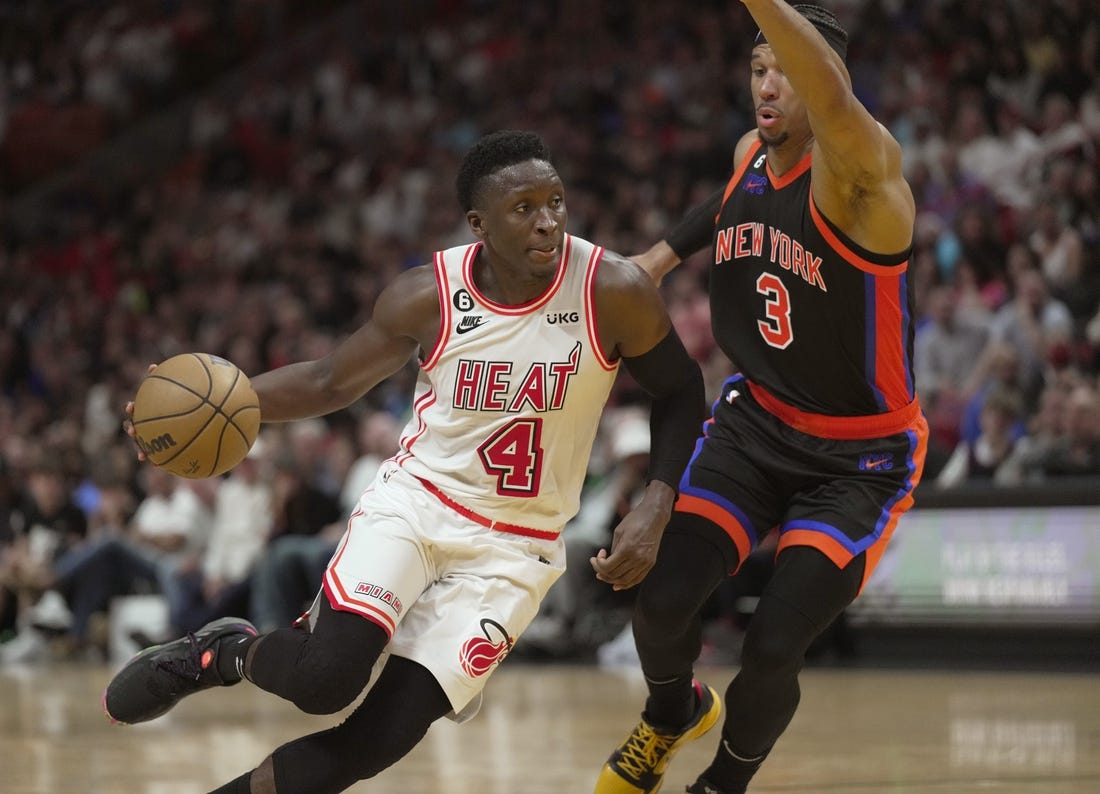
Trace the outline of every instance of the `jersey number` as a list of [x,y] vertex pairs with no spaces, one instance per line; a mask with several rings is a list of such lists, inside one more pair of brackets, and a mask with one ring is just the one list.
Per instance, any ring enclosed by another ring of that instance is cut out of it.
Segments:
[[790,319],[790,297],[786,287],[778,277],[770,273],[762,273],[756,282],[757,292],[765,296],[765,311],[766,319],[758,321],[758,329],[767,344],[778,349],[786,349],[794,339]]
[[478,449],[479,456],[487,473],[497,477],[497,494],[520,497],[536,497],[539,492],[543,450],[541,446],[541,418],[528,419],[514,419],[485,441]]

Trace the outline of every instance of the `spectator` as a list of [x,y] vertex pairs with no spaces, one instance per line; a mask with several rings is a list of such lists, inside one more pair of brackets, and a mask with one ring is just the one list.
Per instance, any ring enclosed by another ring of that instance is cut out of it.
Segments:
[[1066,399],[1064,423],[1062,435],[1030,461],[1029,472],[1032,476],[1042,479],[1065,477],[1091,477],[1100,476],[1100,393],[1095,384],[1086,382],[1075,386]]
[[1074,328],[1071,313],[1064,303],[1052,297],[1042,274],[1035,270],[1027,270],[1016,274],[1014,285],[1014,297],[997,312],[993,321],[993,335],[996,340],[1011,347],[1018,352],[1020,360],[1020,382],[1026,393],[1034,391],[1040,383],[1049,360],[1049,352],[1058,344],[1066,344],[1072,337]]
[[58,462],[50,450],[42,450],[28,472],[26,492],[11,514],[12,539],[0,558],[0,585],[16,600],[18,635],[0,650],[0,662],[26,661],[41,656],[47,649],[43,628],[67,632],[72,618],[55,596],[42,600],[52,582],[54,564],[65,552],[75,548],[85,540],[87,533],[87,519],[68,494],[67,484]]
[[1022,413],[1022,401],[1017,393],[1003,388],[994,391],[987,396],[982,405],[980,415],[980,433],[974,441],[960,441],[952,455],[936,478],[936,485],[941,488],[952,488],[968,483],[991,482],[1000,485],[1014,484],[1018,479],[1018,472],[1005,465],[1012,457],[1020,438],[1016,428]]
[[265,463],[267,444],[261,435],[246,457],[219,484],[216,491],[209,540],[197,565],[181,571],[174,586],[179,588],[180,598],[170,605],[169,619],[172,633],[184,633],[195,630],[216,617],[232,613],[247,612],[250,595],[249,577],[271,531],[274,510],[273,495]]
[[[156,466],[147,466],[140,469],[146,495],[134,511],[129,493],[115,486],[103,490],[98,518],[104,526],[94,539],[62,555],[53,571],[52,587],[63,596],[73,614],[70,638],[76,649],[87,647],[90,622],[94,614],[107,612],[113,598],[128,594],[158,592],[165,597],[170,610],[185,597],[180,585],[180,574],[201,552],[205,544],[209,515],[189,483]],[[150,644],[161,638],[141,637],[141,644]]]
[[927,321],[916,331],[914,345],[914,372],[917,390],[929,419],[930,427],[941,444],[953,445],[957,440],[959,427],[965,405],[971,395],[967,394],[967,386],[974,371],[975,362],[980,359],[989,335],[989,317],[973,312],[959,312],[954,289],[948,286],[940,286],[930,292],[926,311]]
[[293,456],[283,456],[275,463],[274,486],[274,520],[268,545],[258,557],[251,574],[251,591],[250,614],[262,632],[288,626],[303,613],[319,590],[324,571],[346,527],[342,518],[345,513],[336,499],[313,485],[302,470],[301,464]]
[[401,425],[393,415],[383,410],[368,410],[359,420],[357,439],[360,453],[345,477],[340,496],[341,508],[347,514],[353,510],[364,490],[370,485],[383,461],[392,456],[397,451]]
[[1063,297],[1074,290],[1084,273],[1085,249],[1080,233],[1066,222],[1062,214],[1070,209],[1060,205],[1049,195],[1034,210],[1034,229],[1028,239],[1028,243],[1038,258],[1042,275],[1054,294]]

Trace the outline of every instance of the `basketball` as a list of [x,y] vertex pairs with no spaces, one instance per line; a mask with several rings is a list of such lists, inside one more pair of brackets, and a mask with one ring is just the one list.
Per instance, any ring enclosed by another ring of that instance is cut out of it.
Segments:
[[247,376],[231,362],[218,356],[202,353],[187,353],[171,357],[157,366],[143,380],[134,399],[132,419],[137,444],[151,463],[176,475],[194,479],[213,477],[228,471],[246,456],[256,439],[261,419],[258,399]]

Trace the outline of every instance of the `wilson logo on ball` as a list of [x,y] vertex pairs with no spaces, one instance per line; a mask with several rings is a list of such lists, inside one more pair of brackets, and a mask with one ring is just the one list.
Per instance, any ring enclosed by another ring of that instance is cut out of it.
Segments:
[[140,449],[147,455],[151,455],[165,451],[173,447],[177,446],[177,443],[168,432],[148,440],[137,435],[137,443]]

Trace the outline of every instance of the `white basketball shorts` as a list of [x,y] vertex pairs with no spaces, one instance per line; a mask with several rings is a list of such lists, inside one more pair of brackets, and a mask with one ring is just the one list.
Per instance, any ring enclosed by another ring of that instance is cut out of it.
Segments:
[[452,717],[460,722],[473,716],[480,706],[480,695],[488,677],[536,615],[544,595],[565,569],[565,550],[561,534],[551,541],[490,529],[464,516],[427,491],[416,478],[388,461],[360,500],[325,574],[323,589],[334,608],[357,613],[381,626],[391,637],[386,653],[413,660],[427,668],[438,679],[454,710]]

